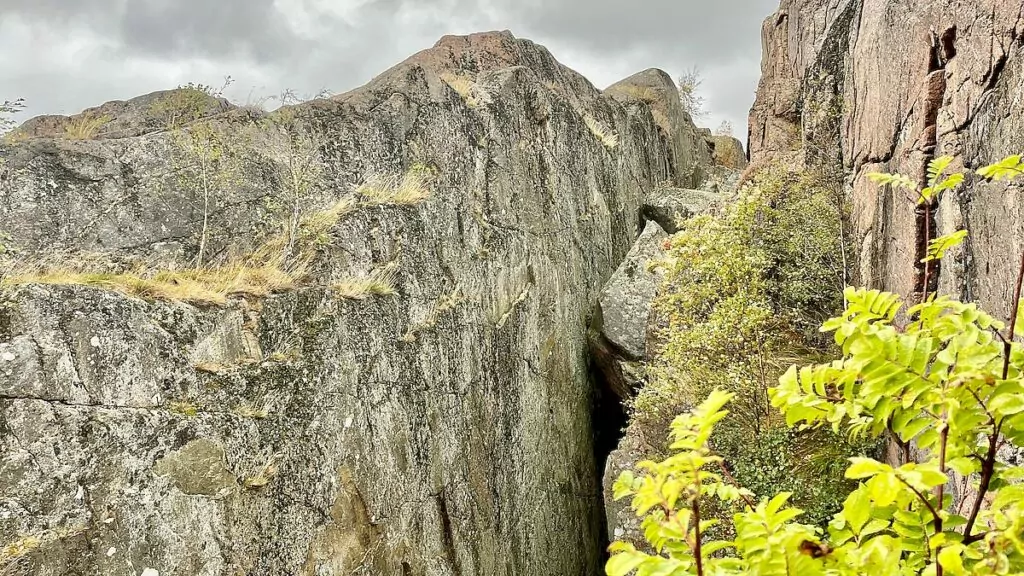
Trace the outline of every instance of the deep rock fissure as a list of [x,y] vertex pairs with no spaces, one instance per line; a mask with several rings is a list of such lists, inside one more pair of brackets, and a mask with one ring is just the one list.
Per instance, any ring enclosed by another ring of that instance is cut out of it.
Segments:
[[[628,411],[625,398],[618,393],[616,383],[610,381],[609,375],[616,372],[609,372],[609,365],[602,366],[602,348],[594,345],[595,335],[591,332],[589,375],[593,386],[594,396],[591,415],[594,438],[594,455],[597,484],[601,485],[609,457],[618,447],[624,437],[628,419]],[[607,548],[611,541],[613,535],[608,533],[607,511],[602,490],[595,495],[599,522],[600,566],[607,560]],[[613,370],[620,370],[615,360],[608,358]]]

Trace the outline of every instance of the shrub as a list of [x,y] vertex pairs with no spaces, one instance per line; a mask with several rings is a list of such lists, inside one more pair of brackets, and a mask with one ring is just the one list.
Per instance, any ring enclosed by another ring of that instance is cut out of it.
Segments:
[[680,75],[677,81],[681,104],[684,110],[693,118],[700,118],[707,115],[705,108],[705,97],[700,93],[700,88],[703,83],[703,78],[698,68],[694,67],[686,70]]
[[[915,445],[892,464],[862,457],[851,457],[844,476],[857,484],[826,528],[795,522],[804,512],[788,504],[793,494],[786,492],[756,500],[742,476],[732,474],[712,441],[716,426],[727,422],[724,407],[738,397],[734,392],[714,389],[697,409],[676,418],[671,425],[671,456],[662,461],[640,463],[641,475],[625,472],[614,485],[616,498],[630,497],[655,554],[644,553],[625,543],[613,543],[607,569],[608,576],[701,575],[943,575],[1020,574],[1024,565],[1024,467],[999,461],[999,451],[1024,448],[1024,346],[1014,340],[1024,334],[1024,323],[1018,321],[1022,287],[1019,279],[1014,292],[1010,322],[1005,325],[975,306],[925,292],[922,303],[907,308],[897,295],[866,289],[845,289],[846,311],[824,323],[822,331],[833,333],[841,354],[834,361],[790,368],[768,394],[773,406],[780,409],[790,428],[846,432],[849,436],[891,440],[902,446]],[[705,541],[715,522],[707,520],[706,509],[714,502],[743,508],[731,517],[734,539]],[[943,177],[950,158],[932,162],[928,187],[916,191],[924,202],[964,181],[962,175]],[[978,171],[985,178],[1009,178],[1024,168],[1019,156]],[[932,240],[929,262],[964,240],[963,232]],[[972,486],[954,498],[945,489],[958,476]],[[882,175],[876,180],[901,187],[912,187],[900,175]]]
[[828,185],[813,175],[774,170],[761,175],[719,214],[698,216],[683,223],[681,231],[666,242],[665,260],[658,264],[664,272],[664,284],[654,305],[661,325],[657,355],[648,371],[650,380],[633,401],[632,419],[648,438],[664,438],[675,415],[694,405],[716,387],[736,393],[735,417],[721,426],[715,447],[743,477],[747,487],[758,493],[769,493],[781,487],[811,486],[800,501],[809,508],[812,519],[823,523],[840,507],[844,493],[841,471],[830,464],[837,453],[840,458],[874,449],[873,445],[849,441],[828,432],[800,433],[784,429],[782,419],[773,413],[766,391],[794,359],[814,359],[824,344],[811,328],[841,309],[842,276],[839,271],[844,248],[839,223],[842,208],[833,205]]

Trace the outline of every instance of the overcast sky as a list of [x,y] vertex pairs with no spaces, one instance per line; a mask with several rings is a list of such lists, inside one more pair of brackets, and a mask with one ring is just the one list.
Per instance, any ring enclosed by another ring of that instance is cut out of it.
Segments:
[[240,104],[290,88],[303,95],[326,89],[339,93],[354,88],[415,52],[430,46],[443,35],[506,29],[547,46],[560,61],[582,73],[601,88],[642,69],[659,67],[674,75],[695,66],[702,72],[709,115],[698,122],[712,128],[729,119],[742,139],[759,74],[761,21],[777,8],[778,0],[0,0],[0,100],[23,97],[30,107],[18,120],[37,114],[71,114],[106,101],[127,98],[189,82],[220,85],[225,74],[236,80],[225,95]]

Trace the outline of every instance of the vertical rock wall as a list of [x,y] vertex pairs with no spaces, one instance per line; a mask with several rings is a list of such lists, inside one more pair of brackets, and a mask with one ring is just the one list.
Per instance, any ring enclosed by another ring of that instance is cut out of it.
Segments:
[[[1021,112],[1024,81],[1024,4],[1018,0],[783,0],[779,11],[764,22],[763,76],[750,119],[751,151],[754,163],[825,160],[841,167],[848,176],[859,259],[858,282],[909,295],[922,288],[923,271],[918,264],[926,217],[902,193],[883,190],[868,181],[866,174],[877,171],[899,172],[921,181],[929,160],[946,154],[957,158],[952,169],[973,169],[1024,151],[1024,116]],[[937,285],[943,292],[978,302],[998,315],[1007,315],[1017,260],[1024,247],[1024,220],[1020,184],[991,184],[972,177],[960,191],[945,194],[927,224],[932,237],[965,228],[971,232],[968,243],[944,261]]]
[[[28,549],[16,567],[34,575],[93,574],[136,576],[149,567],[164,575],[598,575],[603,538],[599,475],[595,465],[585,330],[599,291],[639,234],[641,202],[658,183],[695,186],[711,151],[677,106],[675,88],[663,73],[645,76],[644,83],[612,98],[560,64],[544,48],[504,32],[447,38],[353,92],[293,109],[305,129],[317,135],[315,193],[305,209],[323,208],[372,175],[399,175],[419,163],[435,172],[431,199],[414,206],[369,206],[344,217],[330,232],[303,288],[262,299],[236,297],[223,307],[143,300],[82,286],[26,286],[4,293],[0,317],[0,546],[16,539]],[[115,134],[86,142],[57,139],[64,117],[34,123],[29,140],[0,150],[0,228],[28,258],[64,250],[149,258],[183,267],[196,252],[202,217],[174,174],[173,135],[131,115],[146,107],[134,101],[105,107],[126,112]],[[280,133],[261,132],[262,147],[247,154],[245,174],[211,213],[211,254],[243,249],[274,224],[266,207],[279,200]],[[360,300],[339,299],[326,286],[388,266],[395,268],[397,294]],[[246,111],[214,106],[205,111],[224,131],[263,130]]]

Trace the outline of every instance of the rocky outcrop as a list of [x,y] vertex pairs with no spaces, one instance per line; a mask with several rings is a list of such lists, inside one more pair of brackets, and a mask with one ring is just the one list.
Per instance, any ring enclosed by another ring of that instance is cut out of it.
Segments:
[[[309,277],[300,287],[265,297],[232,296],[224,307],[134,298],[92,286],[30,285],[5,291],[0,317],[0,531],[27,546],[17,561],[27,573],[135,576],[150,568],[162,575],[295,574],[309,575],[598,574],[604,536],[591,409],[595,393],[588,367],[586,326],[600,292],[640,232],[641,204],[660,183],[697,187],[711,152],[680,108],[673,84],[664,73],[646,72],[602,93],[537,45],[502,32],[443,39],[354,92],[285,109],[292,122],[275,129],[247,110],[226,109],[208,118],[236,166],[209,199],[182,180],[179,150],[184,132],[151,125],[138,100],[104,106],[128,134],[81,140],[54,138],[69,119],[30,122],[30,138],[0,150],[0,229],[24,257],[101,252],[118,263],[187,267],[198,253],[201,235],[212,258],[247,251],[293,209],[305,214],[334,205],[359,183],[398,177],[417,165],[431,172],[431,198],[420,203],[369,203],[344,214],[318,241]],[[345,279],[369,277],[383,268],[392,271],[395,295],[342,299],[328,287]],[[298,153],[309,162],[300,198],[284,176]]]
[[914,203],[898,192],[877,187],[866,176],[875,171],[899,172],[922,181],[928,161],[939,155],[955,156],[954,169],[973,169],[1024,151],[1024,117],[1019,112],[1024,86],[1024,8],[1018,0],[982,2],[939,0],[924,2],[865,0],[784,0],[779,11],[765,22],[763,76],[750,120],[751,152],[755,164],[790,158],[834,166],[846,174],[852,202],[852,220],[860,258],[858,282],[910,295],[924,287],[920,260],[925,225],[931,237],[967,228],[971,240],[942,263],[941,274],[931,276],[945,294],[976,301],[996,314],[1007,314],[1018,255],[1024,247],[1024,213],[1018,184],[990,184],[971,177],[960,191],[943,195],[934,211],[916,214]]

